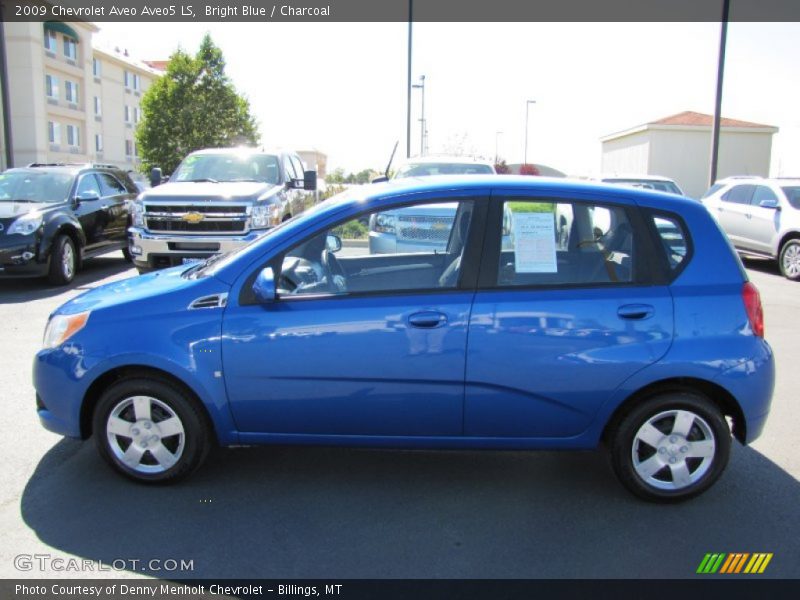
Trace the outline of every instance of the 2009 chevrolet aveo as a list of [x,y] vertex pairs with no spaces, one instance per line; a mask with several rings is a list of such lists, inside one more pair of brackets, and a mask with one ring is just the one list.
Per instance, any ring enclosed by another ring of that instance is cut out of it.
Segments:
[[[467,178],[435,178],[363,187],[320,204],[232,254],[106,285],[69,301],[52,314],[33,367],[38,416],[46,429],[80,439],[93,435],[101,455],[119,472],[139,482],[172,482],[196,470],[213,444],[312,444],[438,448],[527,449],[591,449],[605,442],[618,478],[634,494],[652,501],[679,501],[706,491],[720,476],[728,460],[732,435],[745,445],[762,433],[775,383],[773,354],[765,339],[760,298],[728,242],[702,205],[673,195],[563,180],[475,176]],[[400,207],[445,204],[455,211],[445,220],[415,216],[381,220],[403,241],[446,238],[446,248],[423,252],[371,254],[365,220]]]

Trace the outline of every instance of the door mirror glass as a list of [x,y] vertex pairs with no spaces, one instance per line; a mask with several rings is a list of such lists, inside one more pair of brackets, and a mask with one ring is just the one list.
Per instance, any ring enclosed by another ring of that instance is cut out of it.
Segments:
[[759,206],[762,208],[780,210],[780,205],[778,201],[774,199],[766,199],[759,202]]
[[151,169],[150,178],[151,187],[155,187],[161,184],[163,179],[162,171],[159,167],[155,167]]
[[79,202],[94,201],[99,199],[100,197],[99,193],[95,190],[86,190],[81,192],[76,196],[76,200]]
[[274,302],[276,299],[276,289],[274,277],[274,273],[271,267],[266,267],[259,273],[252,287],[254,293],[258,301],[263,304]]
[[317,172],[312,170],[304,171],[303,189],[307,191],[315,191],[317,188]]
[[335,253],[342,249],[342,243],[341,238],[334,234],[328,234],[326,237],[326,247],[329,252]]

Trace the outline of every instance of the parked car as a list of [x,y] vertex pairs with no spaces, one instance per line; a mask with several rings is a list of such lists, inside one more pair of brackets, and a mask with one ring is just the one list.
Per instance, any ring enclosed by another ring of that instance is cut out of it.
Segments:
[[108,164],[32,164],[27,167],[9,169],[0,174],[0,277],[46,277],[54,285],[69,284],[85,259],[121,249],[128,259],[126,229],[129,222],[129,204],[137,195],[136,187],[125,172]]
[[316,172],[306,170],[295,152],[270,152],[253,149],[229,148],[200,150],[187,156],[165,183],[144,191],[133,206],[133,224],[129,231],[130,253],[138,270],[144,272],[199,260],[246,245],[269,229],[299,214],[315,201]]
[[[369,222],[369,245],[372,253],[445,251],[457,204],[442,205],[407,208],[400,208],[394,211],[375,215]],[[413,177],[423,177],[439,175],[487,175],[496,173],[494,166],[491,162],[465,157],[444,157],[440,156],[412,159],[400,165],[393,179],[398,180]]]
[[787,278],[794,281],[800,281],[800,179],[771,179],[734,177],[717,182],[701,200],[718,222],[738,252],[744,255],[777,260],[781,273]]
[[[713,219],[699,203],[663,194],[570,181],[508,176],[419,179],[402,184],[362,186],[330,199],[232,253],[96,288],[62,305],[50,318],[33,370],[38,414],[43,427],[65,436],[95,439],[100,454],[117,472],[140,482],[173,482],[198,468],[212,445],[299,444],[488,449],[590,449],[606,442],[617,477],[631,492],[647,500],[671,502],[687,499],[708,489],[727,467],[732,436],[745,445],[760,436],[767,417],[774,383],[774,358],[766,341],[760,296]],[[330,232],[345,229],[362,215],[453,203],[456,212],[445,252],[374,255],[365,247],[341,253],[341,240]],[[561,215],[571,231],[559,238]],[[503,249],[504,228],[514,246]]]
[[597,179],[602,182],[618,185],[622,185],[644,189],[652,190],[680,195],[685,195],[684,193],[675,181],[666,177],[655,175],[603,175]]

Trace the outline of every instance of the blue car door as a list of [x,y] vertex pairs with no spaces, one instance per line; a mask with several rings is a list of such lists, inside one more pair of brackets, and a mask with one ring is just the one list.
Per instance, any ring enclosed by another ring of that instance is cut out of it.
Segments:
[[465,392],[465,435],[476,436],[559,438],[576,436],[587,428],[600,407],[627,378],[663,356],[671,343],[673,328],[673,305],[668,287],[648,281],[654,269],[651,237],[644,235],[644,222],[634,206],[619,205],[600,199],[534,198],[496,193],[492,200],[478,290],[470,319]]
[[[465,266],[476,263],[481,246],[467,242],[477,200],[453,202],[453,213],[446,225],[450,231],[448,250],[399,254],[371,254],[366,238],[369,214],[309,233],[291,248],[255,267],[241,297],[228,303],[224,318],[222,336],[224,374],[231,410],[244,441],[268,434],[297,434],[367,436],[453,436],[462,434],[467,329],[477,269]],[[254,274],[268,264],[274,269],[278,292],[275,302],[259,303],[247,298]],[[345,237],[341,249],[330,248],[333,234]],[[423,236],[430,222],[415,223]],[[467,248],[476,256],[465,255]]]

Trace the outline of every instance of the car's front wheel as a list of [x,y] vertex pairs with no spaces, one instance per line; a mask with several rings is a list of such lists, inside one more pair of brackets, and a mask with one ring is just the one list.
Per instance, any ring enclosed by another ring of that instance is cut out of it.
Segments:
[[190,474],[200,466],[207,455],[210,444],[209,432],[202,414],[195,401],[179,388],[165,381],[148,378],[132,378],[118,381],[103,393],[94,411],[93,430],[97,446],[101,455],[117,471],[134,480],[151,483],[164,483],[176,481]]
[[779,264],[781,272],[785,277],[793,281],[800,281],[800,239],[791,239],[784,244],[781,250],[779,258]]
[[55,240],[53,244],[48,273],[48,281],[54,285],[65,285],[70,283],[74,278],[77,270],[78,262],[78,256],[76,248],[71,238],[67,235],[61,234]]
[[626,488],[643,499],[656,502],[678,502],[697,496],[706,490],[720,477],[728,462],[731,440],[728,423],[717,407],[706,397],[696,393],[677,391],[649,397],[625,415],[611,432],[611,458],[616,475]]

